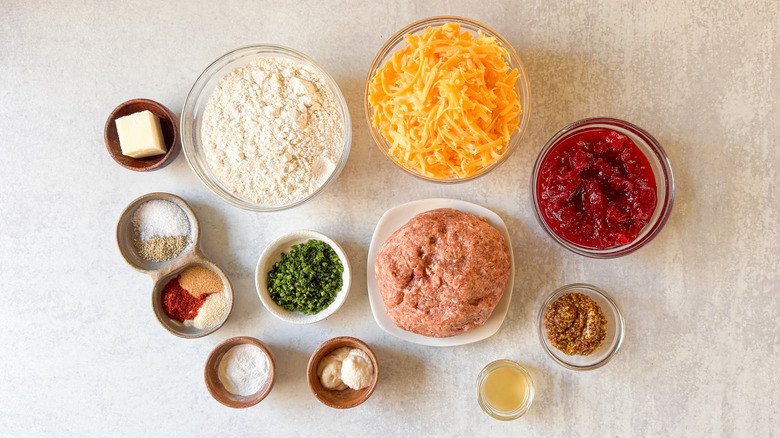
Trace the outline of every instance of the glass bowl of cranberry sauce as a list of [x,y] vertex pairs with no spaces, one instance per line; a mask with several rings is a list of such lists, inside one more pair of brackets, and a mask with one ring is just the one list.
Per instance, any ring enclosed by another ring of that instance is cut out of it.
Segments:
[[548,141],[538,156],[533,169],[530,192],[536,216],[544,230],[557,242],[572,252],[592,258],[613,258],[629,254],[646,244],[658,234],[668,219],[673,205],[675,188],[672,170],[669,160],[660,144],[646,131],[626,121],[608,118],[592,118],[578,121],[563,128]]

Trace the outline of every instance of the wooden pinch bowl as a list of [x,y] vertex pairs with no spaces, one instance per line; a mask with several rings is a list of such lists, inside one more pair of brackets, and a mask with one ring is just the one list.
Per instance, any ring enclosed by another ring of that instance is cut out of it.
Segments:
[[[192,252],[193,249],[197,249],[196,253],[200,253],[199,244],[199,237],[200,229],[198,219],[188,203],[178,196],[168,193],[156,192],[146,194],[135,199],[127,206],[121,214],[117,224],[116,235],[117,244],[122,257],[130,266],[139,271],[150,275],[154,274],[153,280],[156,282],[158,278],[167,275],[173,270],[182,265],[179,261]],[[134,242],[134,227],[132,223],[132,219],[137,209],[143,204],[153,200],[162,200],[171,202],[177,205],[187,217],[190,223],[190,237],[191,243],[177,256],[170,260],[160,262],[156,262],[142,259],[135,249]]]
[[[206,336],[220,329],[225,323],[232,312],[234,297],[231,284],[226,274],[215,264],[206,258],[196,246],[191,250],[177,263],[172,263],[160,270],[150,273],[154,283],[151,300],[154,313],[156,318],[162,327],[175,336],[187,339],[194,339]],[[194,326],[188,326],[168,316],[165,312],[163,306],[163,292],[166,285],[188,268],[196,266],[204,267],[216,273],[225,287],[221,293],[226,294],[227,308],[223,316],[215,325],[201,329]]]
[[[314,352],[310,358],[307,369],[307,378],[310,390],[320,402],[332,408],[341,409],[353,408],[365,402],[373,393],[378,381],[379,371],[379,365],[376,356],[370,347],[361,340],[351,337],[338,337],[329,340],[320,345]],[[369,386],[359,390],[348,388],[344,390],[331,390],[323,387],[317,374],[317,369],[321,360],[332,352],[342,347],[357,348],[365,352],[371,360],[373,367],[373,377]]]
[[[171,111],[161,104],[155,101],[147,99],[134,99],[123,103],[116,107],[109,116],[104,127],[104,140],[108,151],[111,156],[118,164],[127,169],[140,172],[150,171],[160,169],[173,161],[178,152],[179,134],[177,119]],[[116,126],[115,119],[146,110],[151,112],[159,118],[163,137],[167,152],[159,155],[138,159],[123,155],[120,144]]]
[[[122,256],[127,263],[135,269],[150,276],[153,282],[153,286],[151,299],[153,310],[158,321],[166,330],[178,337],[191,339],[198,338],[211,334],[223,326],[232,311],[234,300],[234,296],[230,280],[222,269],[206,257],[201,250],[199,237],[200,229],[198,220],[194,212],[185,200],[175,195],[167,193],[149,193],[138,198],[130,203],[121,214],[117,223],[116,236],[117,245]],[[162,301],[162,294],[166,284],[190,266],[200,266],[209,269],[218,275],[223,283],[227,301],[227,310],[219,322],[213,326],[202,329],[192,326],[188,326],[167,316],[164,311]],[[153,200],[162,200],[171,202],[177,205],[188,218],[190,225],[190,242],[179,255],[170,260],[157,262],[142,259],[136,251],[133,240],[135,235],[132,219],[138,208],[144,203]]]
[[[212,397],[220,403],[228,407],[241,409],[256,405],[268,395],[273,387],[275,378],[275,361],[273,355],[268,347],[262,342],[254,338],[245,336],[231,338],[226,340],[215,347],[208,357],[204,370],[204,376],[207,388]],[[265,354],[269,363],[269,371],[268,378],[264,385],[254,394],[247,396],[242,396],[233,394],[226,390],[219,379],[218,374],[219,365],[224,355],[232,348],[242,344],[251,344],[261,349]]]

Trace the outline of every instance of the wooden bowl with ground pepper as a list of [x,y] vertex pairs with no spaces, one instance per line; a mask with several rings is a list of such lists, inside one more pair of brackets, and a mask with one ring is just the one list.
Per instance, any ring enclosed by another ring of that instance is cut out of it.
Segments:
[[589,370],[604,366],[619,350],[624,340],[624,321],[617,304],[606,292],[592,285],[578,283],[564,286],[554,291],[541,305],[538,318],[540,340],[544,349],[554,361],[567,368],[578,370]]

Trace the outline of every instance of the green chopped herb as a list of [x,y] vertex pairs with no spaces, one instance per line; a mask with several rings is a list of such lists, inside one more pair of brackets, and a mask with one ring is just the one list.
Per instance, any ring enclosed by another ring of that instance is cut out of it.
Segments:
[[289,311],[297,310],[305,314],[316,314],[329,306],[343,286],[342,276],[344,268],[337,254],[327,243],[317,240],[310,240],[305,243],[293,246],[289,254],[283,253],[279,262],[275,263],[267,278],[267,287],[272,300],[281,307]]

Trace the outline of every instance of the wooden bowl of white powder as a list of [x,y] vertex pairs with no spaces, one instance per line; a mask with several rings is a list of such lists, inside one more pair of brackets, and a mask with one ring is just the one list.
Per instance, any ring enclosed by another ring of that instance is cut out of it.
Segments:
[[251,337],[234,337],[223,342],[213,349],[207,360],[204,370],[204,376],[207,388],[212,397],[220,403],[231,408],[245,408],[255,405],[264,399],[270,392],[274,384],[275,374],[275,360],[269,348],[263,342]]
[[192,169],[206,187],[219,197],[232,205],[252,211],[274,211],[295,207],[318,196],[337,178],[347,161],[351,142],[351,123],[346,102],[337,84],[322,67],[303,53],[278,45],[254,45],[233,50],[213,62],[196,80],[185,101],[180,124],[182,147]]

